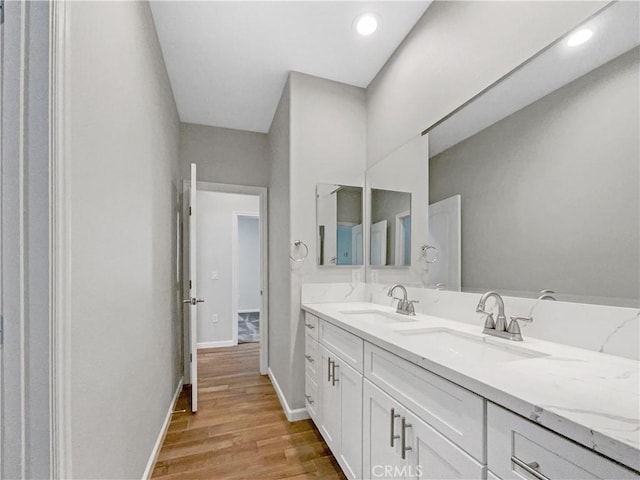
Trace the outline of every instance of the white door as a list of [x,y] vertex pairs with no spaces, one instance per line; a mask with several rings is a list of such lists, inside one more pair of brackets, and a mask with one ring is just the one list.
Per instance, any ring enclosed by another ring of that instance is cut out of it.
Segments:
[[407,448],[406,455],[407,462],[406,469],[407,478],[416,478],[433,480],[458,479],[484,479],[484,467],[434,429],[408,410],[404,413],[406,430],[405,435]]
[[404,408],[388,395],[365,379],[363,389],[364,400],[363,405],[363,478],[390,479],[404,478],[405,473],[404,462],[401,455],[401,418],[405,412]]
[[357,224],[352,229],[352,265],[363,265],[363,224]]
[[320,357],[322,366],[319,386],[320,392],[320,430],[326,442],[334,452],[338,452],[340,448],[339,442],[341,417],[340,413],[340,400],[338,384],[334,379],[334,368],[336,356],[324,347],[320,345],[321,353]]
[[353,480],[362,478],[362,415],[363,375],[338,359],[335,369],[335,376],[339,383],[335,386],[339,389],[340,401],[339,406],[341,413],[340,437],[340,458],[348,479]]
[[191,176],[190,181],[188,218],[189,230],[189,298],[183,301],[189,305],[190,356],[191,401],[191,408],[193,413],[197,412],[198,402],[197,352],[197,304],[205,301],[197,297],[197,222],[196,207],[197,191],[196,164],[191,164]]
[[436,258],[435,262],[429,264],[429,286],[435,287],[439,285],[448,290],[461,291],[461,195],[457,195],[429,205],[428,223],[429,235],[428,243],[436,248],[435,254],[429,253],[429,258]]
[[371,239],[370,243],[371,251],[370,257],[371,265],[386,265],[387,241],[387,220],[383,220],[372,225],[371,226]]

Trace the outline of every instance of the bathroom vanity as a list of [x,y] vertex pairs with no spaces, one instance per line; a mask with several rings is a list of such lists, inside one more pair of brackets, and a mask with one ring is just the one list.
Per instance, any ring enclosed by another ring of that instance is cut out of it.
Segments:
[[320,303],[303,305],[305,338],[305,394],[307,410],[348,478],[386,478],[533,479],[640,478],[640,422],[637,361],[531,338],[518,342],[482,335],[480,327],[428,315],[398,315],[392,308],[372,303]]

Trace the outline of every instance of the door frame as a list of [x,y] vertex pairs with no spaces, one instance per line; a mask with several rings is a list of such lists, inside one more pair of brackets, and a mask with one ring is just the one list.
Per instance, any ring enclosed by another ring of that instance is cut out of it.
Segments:
[[[234,211],[232,214],[232,268],[231,272],[232,290],[232,339],[234,345],[238,345],[238,315],[240,311],[238,297],[239,292],[238,257],[238,235],[239,217],[257,218],[259,223],[259,228],[261,228],[261,220],[259,212],[258,213],[246,211]],[[262,264],[262,251],[260,257]],[[263,315],[260,310],[260,317]],[[261,273],[263,267],[261,264]]]
[[[260,240],[261,274],[261,283],[262,297],[260,315],[260,330],[261,334],[260,345],[260,375],[267,375],[269,364],[268,360],[269,356],[268,328],[269,318],[268,261],[268,188],[262,187],[219,183],[204,181],[197,181],[196,189],[204,191],[250,195],[259,196]],[[185,383],[189,383],[190,377],[188,373],[188,363],[185,362],[184,376]],[[183,183],[183,199],[190,185],[190,181],[185,179]],[[188,328],[185,318],[188,318],[183,309],[183,325]],[[234,320],[235,338],[237,343],[237,321]],[[185,339],[188,339],[189,330],[185,329]],[[182,291],[185,292],[184,287],[184,275]],[[185,249],[182,253],[183,258],[186,253]],[[183,338],[183,345],[187,347]]]

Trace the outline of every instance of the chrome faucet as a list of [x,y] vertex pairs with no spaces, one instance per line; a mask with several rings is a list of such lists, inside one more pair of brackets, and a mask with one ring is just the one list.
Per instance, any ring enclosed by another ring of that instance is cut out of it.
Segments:
[[[414,304],[420,302],[416,301],[412,301],[408,300],[406,288],[400,284],[395,284],[391,286],[388,292],[388,296],[398,300],[397,308],[396,313],[407,315],[415,315],[415,311]],[[403,294],[403,298],[398,298],[393,295],[395,289],[400,289]]]
[[[476,312],[481,313],[486,315],[483,333],[490,335],[515,341],[523,341],[518,320],[528,320],[527,318],[519,317],[511,317],[511,320],[507,326],[504,310],[504,303],[502,298],[497,292],[489,291],[482,296],[476,308]],[[494,321],[493,313],[486,311],[486,302],[490,297],[494,297],[498,305],[498,312],[497,317]]]

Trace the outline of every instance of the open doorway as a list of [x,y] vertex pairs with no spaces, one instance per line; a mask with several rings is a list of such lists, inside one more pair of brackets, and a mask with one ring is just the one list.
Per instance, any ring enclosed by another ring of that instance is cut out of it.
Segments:
[[233,216],[232,261],[233,312],[236,320],[234,336],[235,344],[248,343],[260,342],[260,314],[261,300],[260,269],[260,219],[259,214],[251,213],[234,212]]
[[[268,306],[267,277],[267,194],[266,188],[201,182],[196,182],[197,209],[195,209],[196,253],[196,278],[197,292],[191,291],[190,295],[199,299],[196,322],[190,322],[185,308],[185,364],[184,375],[186,384],[199,384],[192,379],[189,365],[198,361],[198,356],[222,347],[231,347],[248,340],[259,350],[259,367],[261,375],[267,373],[268,344],[267,339]],[[189,297],[189,281],[193,280],[188,263],[185,261],[183,281],[185,298]],[[239,316],[246,317],[254,328],[245,335],[245,325],[239,327]],[[189,257],[189,242],[183,242],[185,259]],[[185,201],[190,186],[185,182]],[[193,342],[192,333],[195,339],[196,349],[192,347]],[[185,205],[185,215],[188,215],[188,205]],[[183,235],[189,235],[185,227]]]

